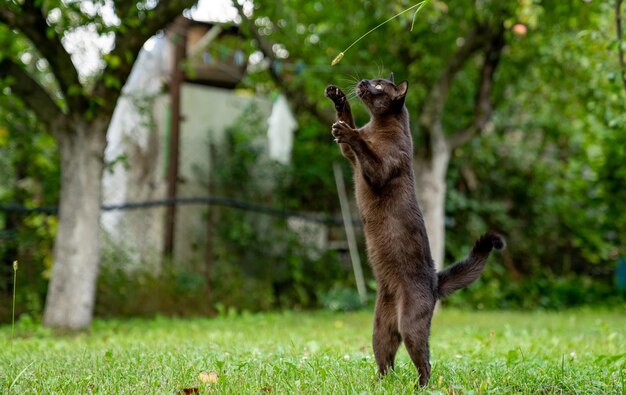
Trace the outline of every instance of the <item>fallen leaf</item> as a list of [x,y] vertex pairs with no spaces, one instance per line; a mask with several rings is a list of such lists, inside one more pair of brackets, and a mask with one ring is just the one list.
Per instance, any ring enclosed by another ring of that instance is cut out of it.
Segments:
[[209,372],[203,371],[199,373],[198,377],[200,381],[204,384],[209,384],[216,383],[218,380],[218,374],[215,372]]

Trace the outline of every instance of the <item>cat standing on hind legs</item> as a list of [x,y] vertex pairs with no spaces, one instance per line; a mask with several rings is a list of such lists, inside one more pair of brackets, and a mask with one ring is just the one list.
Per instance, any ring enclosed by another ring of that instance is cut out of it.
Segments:
[[357,95],[370,112],[370,121],[360,129],[356,127],[346,95],[334,85],[326,87],[325,96],[334,102],[338,120],[332,125],[332,133],[343,155],[352,163],[357,204],[364,227],[368,256],[377,284],[377,291],[373,335],[373,346],[375,358],[382,376],[393,368],[396,353],[402,341],[419,374],[420,386],[427,385],[431,370],[429,359],[429,339],[432,315],[438,299],[466,286],[478,278],[492,249],[502,249],[505,243],[498,234],[488,233],[478,239],[468,257],[437,274],[432,260],[423,217],[416,199],[412,158],[413,148],[405,99],[408,88],[407,81],[395,84],[393,74],[387,79],[361,80],[356,87]]

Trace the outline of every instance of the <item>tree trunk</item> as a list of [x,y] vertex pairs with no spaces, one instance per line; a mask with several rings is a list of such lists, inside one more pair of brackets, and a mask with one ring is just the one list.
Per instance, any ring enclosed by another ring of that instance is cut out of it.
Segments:
[[54,261],[44,313],[44,325],[71,330],[84,329],[91,324],[94,306],[100,249],[100,221],[101,189],[107,121],[97,120],[89,123],[76,119],[57,133],[61,162],[61,189],[58,226],[54,251]]
[[428,235],[431,252],[437,271],[443,270],[445,239],[445,209],[446,187],[446,175],[450,156],[450,152],[444,140],[434,146],[429,158],[419,155],[414,157],[414,166],[416,181],[416,189],[418,200],[424,216],[425,225]]

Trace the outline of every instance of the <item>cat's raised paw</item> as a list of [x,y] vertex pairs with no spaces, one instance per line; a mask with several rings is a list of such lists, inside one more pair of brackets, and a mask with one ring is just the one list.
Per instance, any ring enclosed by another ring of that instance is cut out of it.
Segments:
[[342,104],[345,100],[346,97],[344,93],[341,89],[334,85],[329,85],[326,89],[324,94],[336,104]]
[[348,143],[357,132],[349,126],[346,122],[342,121],[338,121],[333,123],[331,131],[333,136],[335,137],[335,142],[340,143]]

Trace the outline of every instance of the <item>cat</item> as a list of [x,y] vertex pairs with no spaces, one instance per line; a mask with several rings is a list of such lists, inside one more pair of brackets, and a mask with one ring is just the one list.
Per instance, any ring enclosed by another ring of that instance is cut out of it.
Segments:
[[373,333],[373,350],[380,374],[385,375],[392,368],[399,345],[403,342],[419,374],[419,386],[427,385],[431,371],[429,359],[429,337],[432,317],[437,300],[467,286],[479,277],[492,250],[504,248],[504,239],[499,235],[490,231],[479,238],[467,258],[437,273],[432,260],[424,220],[416,198],[413,167],[413,146],[405,100],[409,82],[404,81],[396,85],[392,73],[388,79],[361,80],[356,86],[356,93],[370,113],[370,122],[360,128],[356,127],[346,95],[337,86],[329,85],[324,93],[335,105],[337,120],[332,126],[332,133],[343,155],[352,163],[357,204],[364,227],[368,256],[377,285],[377,292]]

